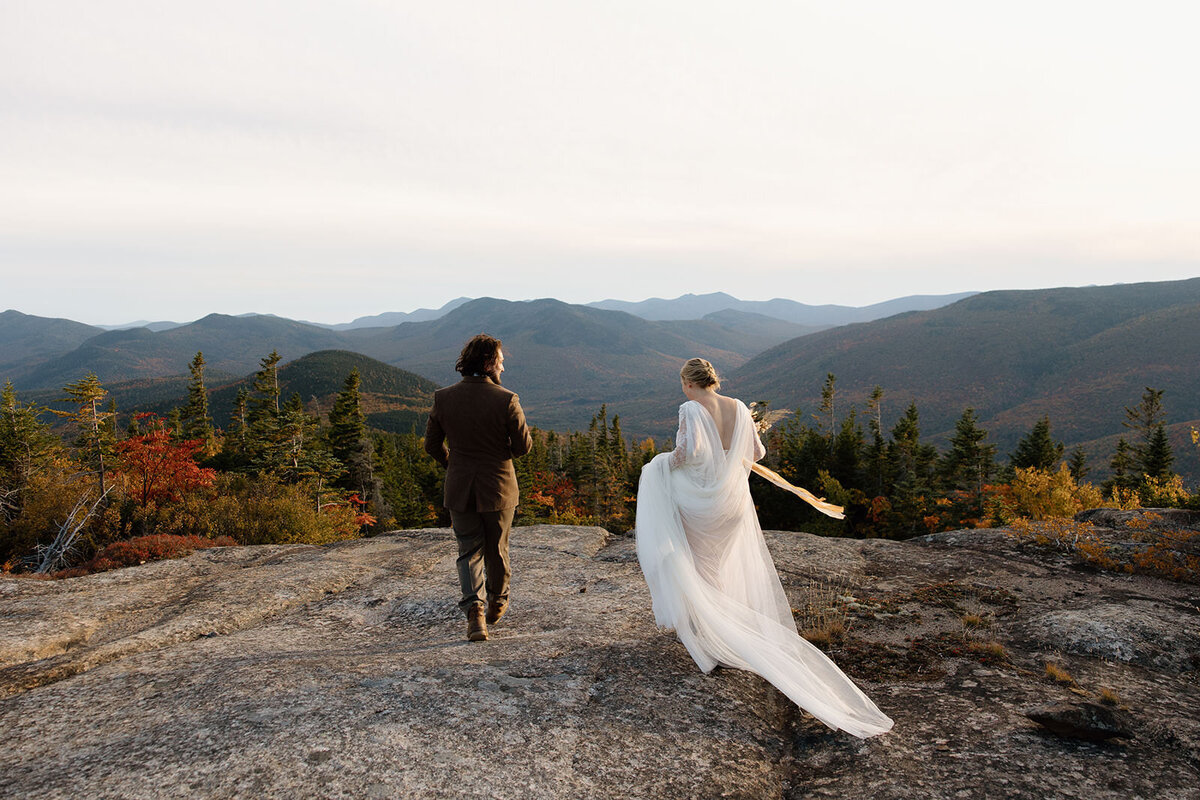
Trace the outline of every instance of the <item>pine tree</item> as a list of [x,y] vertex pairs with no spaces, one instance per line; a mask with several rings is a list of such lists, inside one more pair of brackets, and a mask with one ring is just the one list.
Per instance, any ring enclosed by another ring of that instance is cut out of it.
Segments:
[[1174,455],[1166,431],[1166,427],[1163,422],[1159,422],[1151,434],[1141,458],[1141,470],[1144,478],[1164,479],[1172,476],[1171,467],[1174,461]]
[[609,458],[613,473],[620,480],[627,480],[630,467],[628,447],[620,427],[620,415],[615,415],[612,420],[609,437]]
[[950,444],[950,448],[940,461],[938,468],[939,476],[944,486],[949,490],[963,490],[971,492],[981,503],[984,486],[990,479],[995,469],[995,445],[983,444],[988,435],[986,430],[980,428],[973,408],[967,407],[957,423]]
[[634,510],[634,496],[637,477],[631,473],[627,444],[621,431],[619,415],[614,415],[610,428],[608,460],[613,484],[612,499],[609,526],[625,526],[632,517]]
[[178,441],[183,439],[183,430],[182,411],[177,407],[171,409],[167,416],[166,427],[169,432],[172,439]]
[[920,532],[918,526],[925,516],[932,491],[933,467],[936,460],[936,448],[920,444],[919,413],[913,402],[891,431],[892,439],[887,453],[890,488],[888,494],[891,499],[893,509],[891,533],[903,537],[913,536]]
[[247,403],[244,451],[246,460],[260,469],[277,468],[288,461],[279,451],[288,435],[281,431],[282,410],[280,400],[281,390],[278,373],[278,364],[281,358],[274,349],[271,354],[260,361],[260,369],[255,375],[252,392],[246,397]]
[[107,393],[94,373],[90,373],[85,377],[62,388],[68,396],[58,401],[73,403],[78,407],[75,411],[52,411],[56,415],[70,419],[75,423],[78,433],[75,443],[82,455],[85,463],[97,476],[100,497],[104,497],[108,490],[106,479],[107,461],[111,460],[115,439],[113,428],[115,410],[101,410],[101,405]]
[[1045,471],[1052,470],[1062,457],[1065,448],[1062,442],[1057,442],[1052,438],[1049,417],[1044,415],[1033,427],[1029,433],[1019,441],[1016,449],[1010,456],[1010,468],[1034,468]]
[[867,474],[867,492],[876,496],[884,495],[886,468],[886,442],[883,434],[882,419],[882,410],[883,388],[875,385],[867,404],[869,414],[868,427],[872,442],[867,446],[864,457],[864,464]]
[[1164,391],[1146,387],[1138,405],[1124,408],[1126,418],[1123,425],[1137,434],[1130,447],[1134,458],[1133,472],[1138,482],[1148,477],[1165,478],[1171,474],[1170,468],[1174,461],[1173,451],[1166,433],[1165,411],[1162,400]]
[[361,407],[361,379],[358,369],[354,368],[346,379],[342,390],[337,396],[329,415],[330,427],[327,436],[332,454],[346,469],[337,482],[341,487],[357,493],[360,498],[370,502],[373,515],[378,519],[385,519],[391,512],[386,508],[382,494],[382,485],[375,472],[373,443],[367,432],[366,419]]
[[221,450],[214,463],[222,470],[243,470],[251,466],[251,460],[248,449],[250,439],[249,424],[248,391],[243,387],[238,390],[230,420],[229,431],[223,438]]
[[277,415],[281,410],[281,390],[278,373],[278,367],[281,357],[275,349],[267,356],[260,360],[260,370],[256,372],[253,386],[254,394],[250,401],[252,411],[268,411]]
[[205,359],[202,352],[198,351],[190,364],[191,380],[188,387],[188,400],[181,412],[182,434],[184,439],[201,441],[203,455],[212,455],[214,448],[214,432],[209,410],[208,398],[204,380]]
[[280,410],[278,421],[278,435],[268,450],[269,456],[266,463],[269,467],[281,471],[285,476],[294,480],[307,474],[304,468],[306,456],[314,447],[320,421],[305,411],[300,394],[294,392]]
[[1067,462],[1069,471],[1073,479],[1079,484],[1090,471],[1087,465],[1087,455],[1084,449],[1080,446],[1072,450]]
[[1102,483],[1102,487],[1109,493],[1118,488],[1126,490],[1136,487],[1139,482],[1138,478],[1134,475],[1136,468],[1136,458],[1130,446],[1124,437],[1120,437],[1117,443],[1115,452],[1110,462],[1111,477]]
[[22,496],[31,478],[47,467],[59,450],[59,441],[40,419],[42,408],[33,404],[20,404],[10,381],[7,381],[0,395],[0,520],[12,520],[23,505]]
[[1157,390],[1146,386],[1139,404],[1124,409],[1126,419],[1122,422],[1123,426],[1133,431],[1135,435],[1131,446],[1140,467],[1145,458],[1147,448],[1156,428],[1165,422],[1165,413],[1162,402],[1164,390]]
[[855,409],[851,408],[850,413],[843,419],[833,440],[828,462],[828,471],[833,478],[846,487],[857,486],[861,470],[864,447],[864,431],[859,423]]
[[827,373],[821,394],[820,415],[814,415],[818,422],[819,427],[823,428],[832,451],[832,442],[836,432],[835,402],[836,396],[836,376],[832,373]]

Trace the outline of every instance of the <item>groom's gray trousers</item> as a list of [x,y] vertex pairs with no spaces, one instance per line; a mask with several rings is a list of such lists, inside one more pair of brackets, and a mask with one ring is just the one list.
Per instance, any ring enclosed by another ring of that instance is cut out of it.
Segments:
[[515,508],[493,511],[464,511],[450,510],[451,520],[458,546],[458,557],[456,563],[462,594],[459,606],[466,614],[475,604],[484,604],[486,600],[507,601],[511,574],[509,559],[509,535]]

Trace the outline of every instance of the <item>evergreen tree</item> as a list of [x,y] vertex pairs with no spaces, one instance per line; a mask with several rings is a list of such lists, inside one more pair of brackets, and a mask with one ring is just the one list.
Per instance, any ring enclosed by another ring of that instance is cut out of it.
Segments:
[[1149,442],[1156,428],[1165,422],[1165,413],[1162,402],[1164,390],[1157,390],[1147,386],[1138,404],[1124,409],[1126,419],[1121,424],[1135,433],[1131,446],[1140,466],[1145,457]]
[[1081,446],[1072,450],[1067,462],[1069,471],[1072,477],[1077,483],[1081,483],[1086,475],[1091,471],[1087,465],[1087,454]]
[[983,487],[990,480],[995,468],[996,446],[983,443],[988,435],[986,430],[980,428],[973,408],[967,407],[956,424],[950,447],[938,464],[938,473],[943,486],[948,490],[969,491],[982,503]]
[[177,407],[171,409],[167,418],[166,427],[170,434],[171,438],[177,441],[183,439],[183,430],[182,411]]
[[247,445],[249,421],[248,391],[243,387],[238,390],[235,400],[234,410],[231,422],[231,436],[242,449]]
[[255,375],[252,392],[246,397],[247,404],[244,443],[244,459],[259,469],[277,468],[288,461],[287,457],[281,454],[280,447],[287,449],[283,442],[289,434],[281,430],[283,412],[280,401],[281,389],[278,374],[278,364],[281,358],[276,350],[260,361],[260,369]]
[[869,414],[868,425],[871,442],[866,448],[864,456],[864,467],[867,474],[866,489],[867,493],[876,496],[884,495],[885,488],[886,464],[886,442],[883,434],[882,419],[882,410],[883,388],[875,385],[867,404]]
[[260,369],[256,372],[253,387],[253,394],[250,399],[251,419],[266,415],[278,415],[281,411],[281,390],[278,373],[278,367],[281,357],[275,349],[267,356],[260,360]]
[[800,423],[801,415],[797,413],[779,427],[776,435],[773,440],[775,454],[775,460],[779,473],[793,483],[803,486],[816,486],[818,473],[829,468],[829,443],[819,430],[806,424]]
[[[348,471],[346,488],[359,489],[355,484],[369,478],[371,463],[372,444],[367,434],[365,415],[361,408],[361,379],[358,369],[354,368],[344,382],[343,388],[336,397],[329,415],[329,425],[328,438],[333,454],[347,466]],[[357,469],[351,462],[358,462]]]
[[1065,448],[1062,442],[1057,442],[1052,438],[1050,422],[1047,416],[1043,416],[1033,427],[1029,433],[1019,441],[1016,449],[1010,456],[1010,468],[1034,468],[1045,471],[1051,471],[1062,457]]
[[621,431],[619,415],[615,415],[612,420],[609,436],[609,458],[614,474],[625,477],[629,467],[629,458],[627,444]]
[[1164,479],[1172,476],[1171,467],[1174,461],[1173,451],[1166,432],[1166,425],[1160,421],[1151,434],[1141,458],[1141,470],[1144,478]]
[[52,411],[56,415],[73,420],[78,432],[75,444],[88,468],[97,475],[99,493],[102,498],[107,492],[106,473],[108,463],[111,459],[115,442],[113,426],[115,410],[100,410],[107,393],[94,373],[90,373],[85,377],[62,388],[68,396],[58,401],[73,403],[78,407],[73,411]]
[[342,390],[337,396],[329,415],[328,439],[332,455],[345,467],[345,471],[338,481],[338,485],[355,493],[362,499],[370,503],[373,515],[378,519],[385,519],[390,515],[382,494],[382,483],[375,475],[374,452],[373,443],[367,432],[366,419],[361,407],[361,379],[358,369],[354,368],[346,379]]
[[422,438],[414,433],[404,434],[375,433],[376,468],[381,480],[385,506],[390,509],[397,527],[422,527],[439,524],[448,524],[447,512],[443,508],[443,484],[441,467],[424,452]]
[[627,525],[631,525],[635,508],[637,479],[640,475],[640,464],[637,475],[632,474],[627,444],[621,431],[619,415],[614,415],[610,428],[608,461],[613,483],[612,502],[609,525],[623,528]]
[[320,420],[306,412],[299,393],[294,393],[282,407],[278,418],[277,435],[266,450],[263,466],[280,472],[286,477],[295,480],[308,475],[307,459],[316,449]]
[[828,473],[844,487],[857,486],[861,472],[864,447],[864,432],[858,421],[856,410],[851,408],[850,413],[843,419],[833,440],[828,462]]
[[887,455],[892,509],[890,531],[893,535],[905,538],[921,533],[920,525],[926,515],[932,492],[933,468],[937,455],[935,447],[920,444],[919,413],[913,402],[892,430],[892,440],[889,445]]
[[836,376],[832,373],[828,373],[822,387],[820,409],[820,415],[814,415],[818,422],[818,426],[822,428],[832,450],[832,442],[836,434],[835,400],[836,396]]
[[0,395],[0,520],[12,520],[23,506],[22,495],[32,477],[48,466],[59,449],[59,441],[40,419],[43,408],[32,404],[20,404],[10,381],[7,381]]
[[1110,493],[1117,488],[1128,490],[1136,486],[1139,482],[1134,473],[1136,469],[1136,458],[1125,438],[1121,436],[1117,443],[1115,452],[1110,462],[1111,477],[1102,483],[1102,487]]
[[214,463],[222,470],[245,470],[251,466],[251,459],[249,455],[249,420],[248,393],[245,388],[239,388],[235,399],[228,432],[223,438],[220,452]]
[[1124,426],[1132,430],[1136,435],[1130,447],[1134,462],[1132,471],[1138,482],[1148,477],[1165,478],[1172,474],[1170,469],[1174,461],[1173,451],[1166,433],[1165,412],[1162,401],[1164,391],[1146,387],[1138,405],[1126,408]]
[[208,396],[204,381],[205,360],[202,352],[198,351],[189,366],[191,377],[188,388],[188,400],[181,412],[182,428],[182,435],[184,439],[201,441],[203,455],[211,455],[214,450],[214,431],[209,411]]

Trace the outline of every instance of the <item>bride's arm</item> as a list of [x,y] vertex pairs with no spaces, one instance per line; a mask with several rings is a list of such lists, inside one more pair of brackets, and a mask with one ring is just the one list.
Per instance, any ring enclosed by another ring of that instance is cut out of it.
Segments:
[[671,452],[670,465],[672,469],[680,466],[685,462],[692,447],[691,439],[687,424],[684,410],[681,405],[679,413],[678,429],[675,439],[675,449]]
[[760,461],[766,455],[766,449],[760,437],[756,432],[753,437],[753,456],[752,460],[756,462]]

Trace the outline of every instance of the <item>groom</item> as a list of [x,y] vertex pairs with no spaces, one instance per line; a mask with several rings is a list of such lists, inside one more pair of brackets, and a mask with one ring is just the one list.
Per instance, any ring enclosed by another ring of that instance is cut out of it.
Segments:
[[457,569],[463,595],[459,603],[468,620],[467,637],[471,642],[488,640],[487,624],[495,624],[507,611],[510,573],[508,550],[509,531],[518,501],[518,486],[512,459],[528,452],[533,442],[517,395],[501,386],[500,376],[504,369],[504,356],[500,340],[482,333],[471,338],[461,350],[455,369],[463,376],[461,382],[436,391],[423,443],[426,451],[446,469],[444,505],[449,511],[458,546]]

